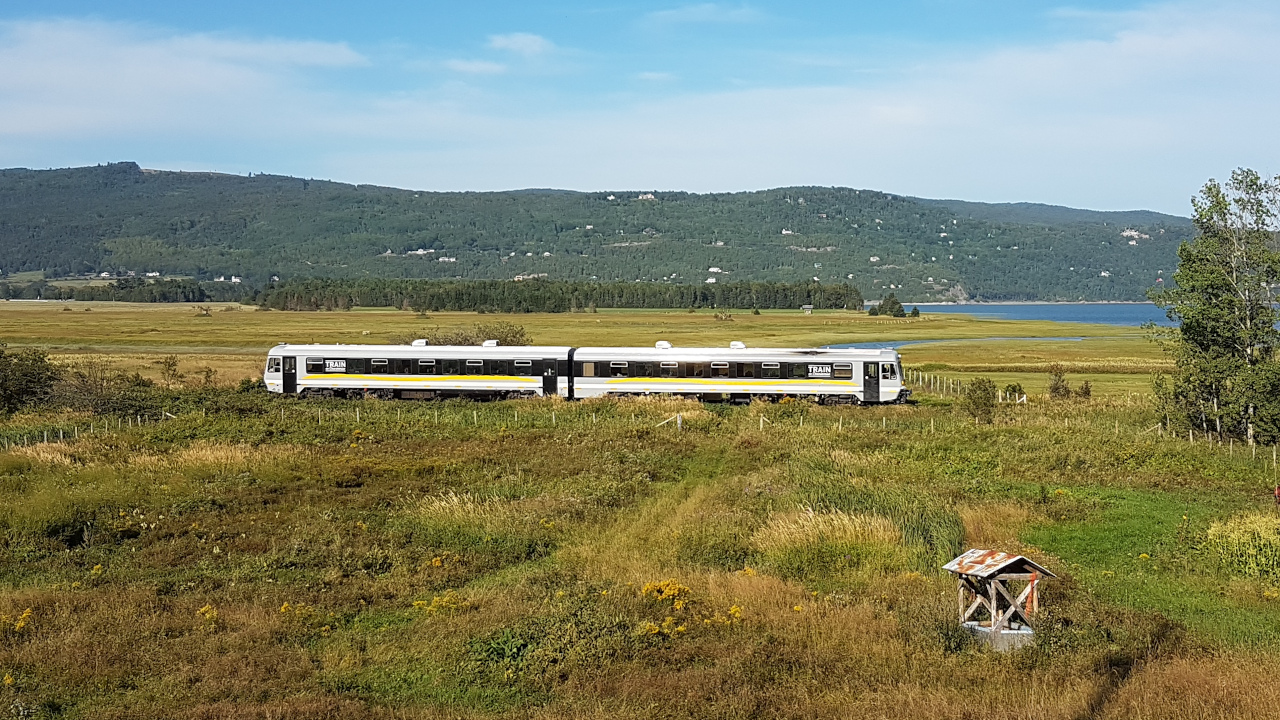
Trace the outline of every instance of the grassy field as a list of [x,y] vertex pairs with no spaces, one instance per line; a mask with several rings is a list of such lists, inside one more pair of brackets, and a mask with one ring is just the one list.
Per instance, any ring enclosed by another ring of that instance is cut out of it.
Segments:
[[[279,342],[377,343],[437,328],[445,329],[505,319],[524,325],[535,343],[573,345],[650,345],[664,339],[677,345],[724,344],[737,340],[764,347],[808,347],[838,343],[953,340],[957,342],[903,346],[902,353],[907,364],[924,365],[958,378],[977,370],[1039,389],[1048,363],[1061,362],[1105,392],[1137,392],[1149,387],[1149,372],[1166,364],[1156,347],[1142,337],[1140,329],[1111,326],[1001,320],[950,315],[927,315],[918,319],[874,318],[861,312],[823,311],[808,315],[792,311],[765,311],[759,316],[738,312],[729,321],[717,320],[712,312],[615,310],[591,314],[478,315],[474,313],[436,313],[424,318],[410,312],[381,309],[311,313],[261,312],[235,304],[206,304],[207,315],[195,306],[161,304],[0,302],[0,337],[13,346],[39,345],[65,356],[104,355],[132,371],[155,377],[157,359],[173,352],[181,356],[185,373],[213,366],[227,382],[260,374],[266,351]],[[983,338],[1038,338],[1030,341],[983,340]],[[1086,341],[1042,339],[1088,337]]]
[[[846,313],[737,315],[730,323],[701,314],[642,312],[517,317],[379,312],[304,314],[143,307],[0,304],[0,337],[14,344],[47,344],[68,361],[102,351],[123,366],[147,368],[162,354],[179,353],[186,371],[216,362],[222,382],[255,372],[263,350],[278,340],[370,342],[428,327],[501,319],[523,323],[536,342],[648,344],[654,341],[795,345],[876,340],[949,340],[903,348],[907,364],[950,378],[985,374],[1028,387],[1028,405],[1002,405],[994,425],[977,425],[954,409],[953,398],[922,391],[918,405],[839,409],[797,403],[725,407],[666,400],[490,403],[302,402],[216,388],[172,392],[163,422],[40,410],[0,423],[0,704],[22,717],[113,718],[757,718],[1280,718],[1280,691],[1267,672],[1280,664],[1280,517],[1269,494],[1277,478],[1271,450],[1162,435],[1149,400],[1148,373],[1165,362],[1148,343],[1119,328],[940,318],[902,324]],[[956,628],[955,585],[939,566],[969,546],[1027,553],[1060,575],[1045,585],[1036,644],[1012,654],[993,653]],[[1051,403],[1037,394],[1051,361],[1096,384],[1093,399]],[[1083,341],[976,341],[982,337],[1100,337]]]

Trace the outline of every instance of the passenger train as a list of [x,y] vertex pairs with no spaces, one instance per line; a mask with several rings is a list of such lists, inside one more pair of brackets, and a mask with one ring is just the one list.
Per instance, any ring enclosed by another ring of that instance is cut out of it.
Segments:
[[408,345],[279,345],[269,351],[264,379],[269,391],[300,396],[397,399],[439,399],[459,397],[490,400],[557,395],[568,400],[601,397],[664,395],[743,403],[756,399],[809,398],[824,404],[873,404],[906,402],[911,392],[903,386],[899,354],[891,349],[791,349],[749,348],[735,341],[728,348],[676,347],[661,341],[653,347],[502,346],[491,340],[479,346],[432,346],[420,339]]

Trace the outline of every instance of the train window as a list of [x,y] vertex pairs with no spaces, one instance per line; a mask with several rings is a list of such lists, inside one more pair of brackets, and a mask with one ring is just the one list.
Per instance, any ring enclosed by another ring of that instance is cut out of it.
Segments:
[[455,375],[460,373],[460,361],[457,359],[442,359],[441,364],[443,369],[442,373],[446,375]]
[[610,362],[609,367],[609,377],[628,377],[628,363],[624,361],[622,362]]
[[755,378],[755,367],[753,363],[737,363],[737,373],[736,377],[741,378]]
[[470,375],[480,375],[484,374],[484,360],[467,360],[466,363],[465,374]]
[[596,377],[596,362],[582,362],[582,368],[581,377]]
[[884,380],[889,380],[896,379],[897,375],[895,365],[890,363],[883,363],[881,366],[881,378]]
[[313,357],[309,357],[305,359],[305,370],[307,374],[319,374],[324,372],[324,362],[323,358]]
[[803,363],[790,363],[790,377],[798,379],[808,377],[808,365]]
[[386,359],[372,359],[370,362],[370,366],[369,373],[388,373],[390,370],[390,362]]
[[532,376],[532,361],[528,360],[515,360],[513,364],[514,366],[514,374],[518,376]]
[[836,379],[852,379],[853,375],[852,364],[848,363],[837,363],[833,365],[833,377]]
[[434,359],[420,359],[418,362],[418,374],[435,374],[436,370],[435,366],[436,364]]
[[365,360],[362,358],[347,358],[345,361],[345,371],[349,374],[361,374],[365,372]]
[[270,357],[268,360],[266,373],[277,373],[281,371],[281,359],[278,357]]
[[706,372],[706,365],[703,363],[690,363],[686,365],[686,377],[697,378],[705,377]]
[[668,361],[660,363],[660,376],[666,378],[671,378],[678,377],[679,363]]
[[630,362],[630,377],[653,377],[653,363],[645,362]]
[[711,368],[710,377],[728,377],[729,373],[729,363],[725,362],[712,362],[710,365]]
[[761,378],[780,378],[781,376],[780,364],[775,362],[771,363],[767,362],[761,364]]
[[411,358],[397,358],[392,361],[393,367],[393,373],[402,375],[407,374],[412,374],[414,370],[414,364]]
[[505,376],[510,374],[509,365],[510,364],[508,360],[490,360],[488,363],[487,374]]

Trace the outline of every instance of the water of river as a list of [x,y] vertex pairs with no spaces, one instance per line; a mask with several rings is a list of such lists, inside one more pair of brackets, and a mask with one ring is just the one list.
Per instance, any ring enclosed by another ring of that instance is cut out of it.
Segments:
[[[958,313],[984,317],[1012,320],[1037,320],[1130,326],[1139,326],[1151,321],[1160,325],[1172,325],[1162,310],[1149,303],[1021,303],[999,304],[968,304],[964,305],[923,303],[918,306],[922,313]],[[916,305],[907,303],[908,310]]]

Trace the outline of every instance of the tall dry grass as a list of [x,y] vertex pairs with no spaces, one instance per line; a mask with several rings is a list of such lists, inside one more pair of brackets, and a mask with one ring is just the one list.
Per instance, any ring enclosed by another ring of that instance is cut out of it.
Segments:
[[759,552],[770,553],[823,544],[881,545],[888,546],[899,544],[902,539],[900,530],[887,518],[864,514],[850,514],[839,510],[815,511],[810,507],[791,512],[776,514],[750,537],[753,545]]

